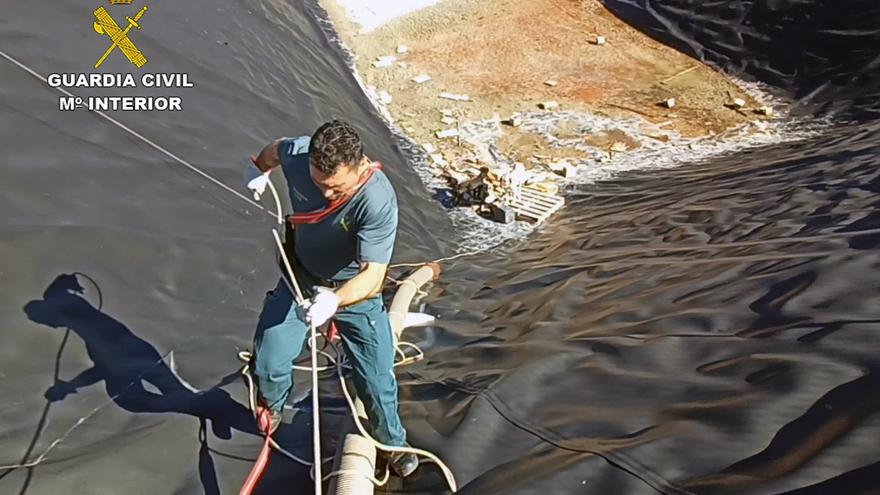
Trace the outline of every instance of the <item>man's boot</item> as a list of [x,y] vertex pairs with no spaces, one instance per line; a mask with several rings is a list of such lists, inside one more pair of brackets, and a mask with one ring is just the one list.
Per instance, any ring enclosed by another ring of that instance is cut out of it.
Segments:
[[385,456],[390,467],[394,471],[402,478],[408,477],[410,475],[419,467],[419,460],[417,455],[411,453],[397,452],[385,452]]

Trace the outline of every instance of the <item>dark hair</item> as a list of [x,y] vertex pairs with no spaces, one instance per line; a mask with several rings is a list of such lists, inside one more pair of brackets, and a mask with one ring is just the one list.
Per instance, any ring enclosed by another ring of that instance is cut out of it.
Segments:
[[357,165],[364,155],[363,145],[357,132],[352,125],[340,120],[334,120],[324,124],[316,130],[311,139],[309,146],[309,154],[310,164],[325,174],[332,175],[337,171],[340,166],[352,166]]

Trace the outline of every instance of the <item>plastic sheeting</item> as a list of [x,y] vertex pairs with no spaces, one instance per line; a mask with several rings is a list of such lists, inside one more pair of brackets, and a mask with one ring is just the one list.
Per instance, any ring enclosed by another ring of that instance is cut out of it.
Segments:
[[[874,493],[879,489],[880,385],[877,267],[880,236],[877,100],[878,10],[865,2],[656,2],[614,2],[607,6],[634,24],[730,71],[769,82],[805,110],[838,119],[820,135],[808,141],[769,146],[671,170],[634,173],[572,191],[567,208],[526,242],[453,261],[426,300],[441,324],[408,334],[427,351],[428,360],[401,371],[401,411],[413,444],[438,452],[456,472],[462,493],[720,493]],[[3,194],[0,198],[0,379],[3,464],[41,463],[0,472],[1,493],[236,493],[260,446],[244,404],[235,351],[248,346],[262,298],[275,279],[270,217],[91,113],[58,111],[58,93],[10,63],[0,59],[0,128]],[[313,5],[261,2],[173,2],[153,1],[136,38],[154,72],[188,72],[196,87],[180,91],[185,107],[179,114],[115,112],[121,122],[235,188],[246,156],[275,136],[308,133],[326,119],[343,115],[363,130],[369,153],[384,162],[401,198],[402,214],[396,261],[426,260],[452,252],[457,237],[442,210],[434,203],[355,83],[338,49],[328,42]],[[103,49],[88,21],[93,4],[67,2],[5,4],[0,21],[0,48],[42,74],[86,71]],[[309,492],[308,471],[274,455],[259,493]],[[303,401],[280,441],[306,458],[311,454],[307,401]],[[387,492],[443,493],[443,482],[432,466],[405,482],[393,481]],[[343,413],[332,379],[324,392],[327,431]],[[104,71],[128,72],[123,58],[109,57]]]

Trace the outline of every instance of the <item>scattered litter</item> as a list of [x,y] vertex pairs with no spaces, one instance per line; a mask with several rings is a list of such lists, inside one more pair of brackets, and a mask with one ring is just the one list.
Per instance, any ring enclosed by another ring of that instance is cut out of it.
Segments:
[[769,117],[773,115],[773,110],[771,107],[767,106],[761,106],[757,111],[759,114],[764,115]]
[[444,138],[455,137],[459,135],[458,129],[454,128],[442,130],[435,133],[436,137],[441,139]]
[[431,143],[425,143],[421,145],[423,146],[422,147],[426,153],[431,154],[435,153],[436,151],[436,147]]
[[498,202],[492,202],[490,205],[490,219],[496,222],[507,224],[514,222],[516,218],[516,211],[508,205],[504,204],[498,204]]
[[392,55],[388,55],[379,57],[372,63],[373,67],[378,68],[384,68],[392,66],[396,60],[396,57]]
[[440,110],[440,113],[444,116],[450,117],[453,116],[453,112],[451,109],[447,109],[445,108]]
[[663,102],[663,105],[667,107],[667,108],[671,108],[675,107],[676,103],[676,102],[675,98],[669,98]]
[[733,100],[733,105],[737,108],[742,108],[746,105],[746,101],[741,98],[737,98]]
[[440,119],[442,123],[446,124],[447,125],[453,125],[458,121],[454,118],[449,116],[445,116]]
[[553,109],[559,107],[559,103],[555,101],[551,100],[539,103],[538,106],[539,108],[547,110]]
[[558,81],[556,80],[552,80],[552,79],[544,82],[545,85],[552,87],[554,87],[558,85]]
[[471,101],[469,95],[463,95],[446,92],[442,92],[438,95],[440,98],[458,101]]
[[517,114],[513,114],[509,119],[501,121],[504,124],[509,125],[513,127],[518,127],[522,125],[522,117]]
[[614,142],[613,142],[609,149],[614,152],[626,152],[628,149],[627,144],[621,141],[616,141]]
[[431,78],[430,76],[426,74],[421,74],[411,79],[413,82],[417,84],[422,84],[432,79]]
[[378,93],[379,98],[382,103],[386,105],[390,104],[392,100],[392,98],[391,94],[386,91],[383,90]]
[[543,193],[552,195],[558,193],[560,187],[555,182],[551,181],[542,181],[529,185],[528,187],[535,191]]
[[605,45],[607,40],[606,40],[605,36],[596,36],[594,43],[597,45],[602,46],[600,45]]
[[504,174],[485,166],[481,167],[478,174],[469,176],[456,171],[454,166],[444,169],[444,173],[451,187],[453,194],[453,203],[457,206],[473,206],[477,213],[491,220],[502,223],[510,223],[518,219],[538,223],[543,221],[564,204],[564,199],[557,195],[558,185],[550,179],[536,184],[530,183],[537,180],[538,175],[527,171],[522,162],[516,162],[512,171]]
[[446,161],[441,153],[431,153],[430,157],[433,163],[439,166],[444,167],[449,163]]
[[574,176],[576,172],[576,168],[571,164],[568,161],[562,160],[561,161],[553,162],[548,165],[551,170],[555,173],[564,177],[568,178]]
[[408,47],[405,45],[399,45],[396,50],[398,54],[406,54],[408,51]]

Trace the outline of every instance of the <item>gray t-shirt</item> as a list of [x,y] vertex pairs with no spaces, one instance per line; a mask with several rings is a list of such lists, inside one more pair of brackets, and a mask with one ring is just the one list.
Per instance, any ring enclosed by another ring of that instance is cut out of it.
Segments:
[[[398,208],[396,194],[388,178],[381,170],[377,170],[346,204],[317,224],[296,224],[295,249],[298,258],[307,270],[320,278],[337,281],[344,281],[352,278],[360,272],[360,262],[389,263],[392,255],[398,222]],[[328,204],[311,178],[308,155],[309,136],[284,139],[279,145],[278,153],[287,183],[291,202],[295,213],[307,213],[324,209]]]

